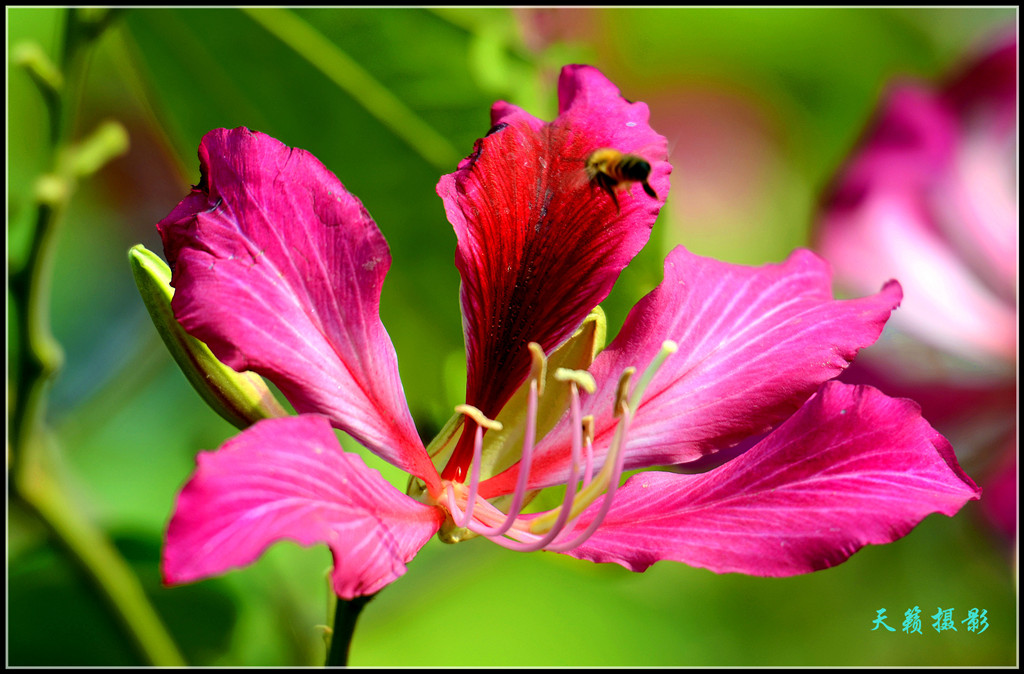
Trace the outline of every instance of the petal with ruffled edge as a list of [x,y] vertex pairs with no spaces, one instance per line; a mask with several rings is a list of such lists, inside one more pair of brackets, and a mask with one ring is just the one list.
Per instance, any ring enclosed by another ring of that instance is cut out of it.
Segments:
[[327,420],[315,414],[260,421],[225,443],[219,450],[198,454],[196,471],[182,490],[168,528],[163,564],[164,581],[170,584],[190,582],[252,563],[272,542],[288,538],[305,546],[326,542],[334,558],[332,582],[337,595],[345,599],[371,594],[405,573],[405,565],[439,528],[444,515],[437,509],[415,501],[395,489],[357,455],[343,451]]
[[202,177],[199,185],[158,225],[173,274],[175,316],[190,333],[206,343],[220,360],[236,370],[255,370],[277,385],[299,413],[319,412],[386,460],[430,482],[437,478],[416,431],[404,397],[393,346],[378,316],[380,290],[391,259],[386,242],[364,207],[311,153],[289,147],[264,134],[239,128],[213,130],[205,136],[199,149]]
[[[616,339],[595,360],[591,369],[599,388],[585,400],[583,413],[595,416],[595,455],[599,466],[618,422],[612,415],[619,376],[629,366],[641,373],[659,352],[665,339],[676,341],[679,351],[669,356],[646,389],[629,431],[625,461],[626,469],[689,462],[766,431],[794,412],[821,384],[843,372],[859,349],[874,343],[902,295],[898,283],[892,282],[876,295],[854,300],[834,300],[827,263],[807,250],[796,250],[784,263],[750,267],[704,258],[677,246],[665,260],[665,280],[632,309]],[[569,471],[569,435],[563,424],[539,446],[531,473],[531,486],[546,486],[563,482]],[[486,498],[514,485],[514,470],[480,485]]]
[[[498,102],[492,109],[493,128],[455,172],[441,178],[437,190],[458,238],[456,261],[462,280],[461,295],[468,363],[467,402],[493,418],[525,376],[530,362],[526,344],[535,340],[547,353],[570,336],[592,309],[607,295],[620,272],[644,245],[669,189],[666,141],[649,127],[647,105],[625,101],[615,86],[597,70],[588,66],[565,66],[559,81],[560,115],[547,124],[512,105]],[[652,165],[649,183],[658,196],[649,198],[636,183],[618,195],[621,212],[617,212],[610,198],[587,180],[585,165],[589,154],[603,146],[642,156]]]
[[[912,401],[887,397],[876,389],[828,382],[801,410],[747,453],[701,476],[645,471],[630,478],[618,491],[606,520],[584,544],[565,554],[598,562],[614,562],[639,572],[663,558],[723,573],[732,572],[764,576],[788,576],[826,568],[841,563],[864,545],[890,543],[906,534],[931,512],[953,516],[967,501],[979,498],[980,490],[958,466],[950,444],[925,421]],[[599,503],[587,510],[573,529],[578,532],[588,524]]]

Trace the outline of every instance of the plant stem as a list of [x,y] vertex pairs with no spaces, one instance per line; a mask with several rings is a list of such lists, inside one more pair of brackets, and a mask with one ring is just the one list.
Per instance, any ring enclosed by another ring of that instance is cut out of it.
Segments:
[[35,195],[36,218],[28,258],[9,275],[13,320],[17,328],[16,374],[10,420],[9,478],[10,498],[19,500],[41,519],[74,562],[91,578],[146,661],[156,665],[183,665],[184,661],[142,589],[138,579],[105,534],[68,495],[70,491],[58,478],[56,457],[50,455],[51,435],[46,423],[47,396],[51,382],[63,363],[63,353],[50,328],[50,296],[55,250],[63,217],[78,179],[124,149],[126,141],[120,126],[83,150],[71,144],[78,99],[83,86],[90,47],[110,20],[110,12],[95,9],[69,9],[60,69],[31,59],[45,58],[40,50],[30,50],[24,66],[45,77],[35,77],[50,111],[51,126],[52,171],[37,181]]
[[18,495],[23,503],[42,520],[56,540],[88,575],[146,662],[162,666],[183,666],[185,662],[149,601],[137,577],[106,535],[83,514],[82,509],[68,498],[66,487],[53,477],[50,471],[40,469],[40,462],[21,463]]
[[363,608],[375,595],[355,597],[351,600],[337,599],[336,604],[332,634],[325,666],[329,667],[340,666],[347,666],[349,651],[357,620]]

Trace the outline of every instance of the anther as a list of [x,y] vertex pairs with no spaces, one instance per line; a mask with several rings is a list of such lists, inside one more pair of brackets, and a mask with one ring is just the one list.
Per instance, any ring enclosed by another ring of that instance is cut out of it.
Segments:
[[467,404],[460,404],[454,407],[455,411],[471,418],[480,426],[496,431],[500,431],[504,428],[500,422],[488,418],[477,408]]
[[557,368],[554,374],[555,379],[562,382],[570,382],[574,383],[591,395],[596,389],[596,383],[592,375],[588,372],[584,370],[576,370],[564,368]]
[[593,415],[587,415],[582,418],[581,424],[584,442],[587,443],[592,443],[594,436],[594,419]]
[[588,415],[582,418],[582,428],[583,444],[585,452],[585,465],[583,479],[583,487],[585,488],[589,483],[591,479],[593,464],[594,415]]
[[531,357],[531,370],[529,378],[538,382],[538,396],[542,396],[544,392],[544,386],[546,375],[547,360],[542,348],[537,342],[529,342],[528,347]]
[[636,371],[634,367],[628,367],[623,372],[619,380],[616,393],[613,412],[613,416],[617,418],[621,416],[621,411],[628,395],[628,385],[631,378]]

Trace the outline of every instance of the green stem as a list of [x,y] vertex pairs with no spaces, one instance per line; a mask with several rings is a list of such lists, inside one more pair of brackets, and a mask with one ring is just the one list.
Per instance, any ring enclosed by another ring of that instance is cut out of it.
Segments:
[[18,496],[42,521],[56,540],[69,554],[71,558],[89,577],[105,600],[107,605],[145,660],[157,666],[184,666],[185,662],[147,597],[136,575],[105,534],[83,514],[83,510],[67,496],[68,489],[54,478],[51,471],[42,469],[39,463],[27,463],[22,461],[19,473]]
[[9,484],[11,498],[19,500],[35,513],[72,558],[91,578],[146,661],[158,665],[181,665],[185,663],[142,589],[137,577],[101,529],[85,516],[82,508],[68,497],[70,490],[56,477],[55,464],[47,455],[51,436],[46,424],[47,395],[53,379],[63,363],[63,353],[50,327],[50,297],[55,251],[62,221],[78,177],[94,170],[103,161],[119,151],[119,135],[100,137],[99,144],[107,147],[74,148],[70,141],[90,47],[110,20],[110,13],[70,9],[68,15],[59,87],[43,93],[51,118],[53,165],[50,173],[37,180],[35,226],[27,259],[10,274],[10,290],[18,335],[14,400],[11,409],[11,434]]
[[351,600],[336,599],[336,603],[333,627],[325,666],[329,667],[340,666],[347,666],[349,651],[357,620],[361,612],[366,605],[375,595],[355,597]]
[[63,363],[63,352],[49,328],[49,293],[57,226],[63,205],[39,201],[34,235],[26,264],[10,276],[10,287],[17,319],[18,341],[20,349],[15,389],[15,403],[11,417],[13,446],[16,456],[20,456],[23,449],[31,446],[31,439],[43,424],[46,388]]

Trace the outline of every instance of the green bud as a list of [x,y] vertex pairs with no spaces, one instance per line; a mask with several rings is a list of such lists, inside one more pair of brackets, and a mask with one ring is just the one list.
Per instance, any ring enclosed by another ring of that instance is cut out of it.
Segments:
[[136,284],[158,332],[188,380],[200,395],[214,411],[238,428],[243,429],[263,418],[281,417],[289,415],[277,401],[261,377],[252,372],[239,373],[219,361],[205,344],[187,333],[175,318],[171,309],[171,301],[174,291],[170,285],[171,271],[163,260],[140,244],[130,249],[129,258]]

